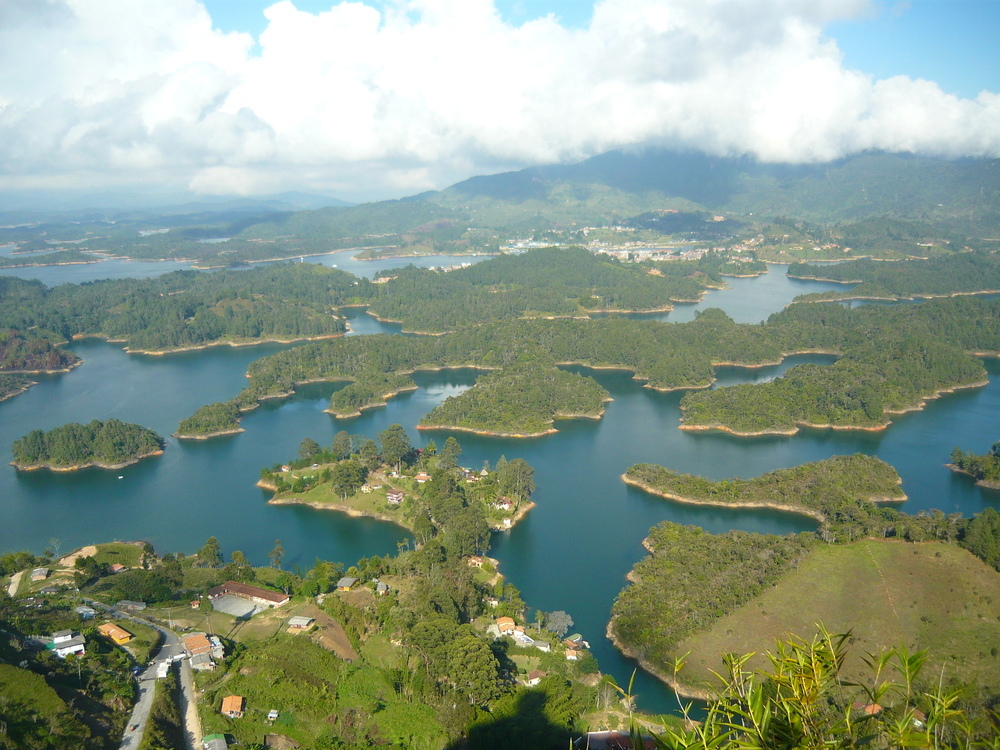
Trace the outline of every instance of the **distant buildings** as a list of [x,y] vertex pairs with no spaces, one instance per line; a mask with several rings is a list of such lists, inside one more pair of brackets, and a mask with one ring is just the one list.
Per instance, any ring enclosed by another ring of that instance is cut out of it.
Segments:
[[50,571],[46,568],[37,568],[32,570],[30,578],[31,581],[36,581],[45,580],[48,576]]

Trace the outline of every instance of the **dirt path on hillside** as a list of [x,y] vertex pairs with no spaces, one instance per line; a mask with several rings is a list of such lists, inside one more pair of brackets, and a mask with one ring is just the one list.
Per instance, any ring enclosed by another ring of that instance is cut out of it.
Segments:
[[21,579],[27,571],[19,571],[13,575],[10,583],[8,587],[8,594],[12,599],[18,590]]

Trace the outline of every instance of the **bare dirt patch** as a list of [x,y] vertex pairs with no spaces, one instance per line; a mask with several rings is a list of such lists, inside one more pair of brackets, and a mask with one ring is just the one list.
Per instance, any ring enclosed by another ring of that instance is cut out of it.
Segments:
[[346,661],[350,662],[357,661],[360,657],[354,649],[341,624],[332,618],[325,612],[314,605],[309,605],[298,614],[316,619],[315,628],[311,635],[314,642]]

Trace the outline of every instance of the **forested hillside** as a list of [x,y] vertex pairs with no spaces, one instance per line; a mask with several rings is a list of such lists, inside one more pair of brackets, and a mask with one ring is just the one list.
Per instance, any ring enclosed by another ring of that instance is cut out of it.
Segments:
[[51,331],[66,339],[83,336],[100,336],[127,342],[131,350],[158,351],[226,342],[242,342],[273,338],[285,340],[343,334],[345,326],[335,313],[337,307],[370,294],[369,283],[338,270],[315,265],[284,264],[243,271],[221,271],[214,273],[180,271],[149,279],[107,280],[78,285],[65,284],[48,290],[42,283],[0,276],[0,326],[23,331],[33,327]]
[[[795,431],[800,423],[858,428],[883,428],[893,411],[915,408],[941,390],[980,384],[986,379],[982,363],[967,352],[1000,351],[1000,301],[957,298],[899,307],[867,306],[851,310],[838,304],[796,305],[772,316],[764,325],[737,324],[719,310],[707,310],[688,323],[664,324],[617,317],[575,320],[516,320],[466,328],[439,337],[408,338],[378,335],[310,344],[258,360],[248,369],[249,384],[232,402],[240,412],[255,408],[261,399],[289,395],[298,383],[314,380],[351,382],[330,403],[334,413],[349,413],[382,403],[388,394],[415,387],[407,375],[414,370],[447,367],[506,368],[523,355],[550,357],[557,363],[628,369],[651,387],[663,389],[706,388],[714,379],[713,364],[756,365],[779,361],[787,352],[826,351],[843,355],[833,366],[800,365],[774,381],[689,394],[682,401],[685,426],[699,428],[721,427],[738,433]],[[569,405],[537,413],[543,421],[574,410]],[[218,430],[237,428],[235,420],[211,424]],[[466,404],[480,398],[475,386],[463,399]],[[491,399],[494,415],[503,410],[498,399]]]
[[800,263],[790,265],[787,272],[790,277],[825,280],[857,284],[852,289],[842,292],[827,292],[802,295],[796,301],[805,302],[838,299],[907,299],[1000,291],[1000,254],[988,252],[966,252],[931,258],[887,262],[864,259],[832,265],[819,266]]

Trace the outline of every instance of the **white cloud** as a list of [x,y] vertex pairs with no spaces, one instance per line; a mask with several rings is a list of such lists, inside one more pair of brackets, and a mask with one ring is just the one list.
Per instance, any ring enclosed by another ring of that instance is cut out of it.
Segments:
[[219,33],[199,0],[6,0],[0,7],[0,188],[68,184],[74,179],[181,184],[206,192],[258,192],[296,187],[364,197],[406,194],[499,168],[578,159],[620,146],[654,142],[776,161],[819,161],[870,148],[947,155],[1000,155],[1000,95],[986,92],[973,101],[945,94],[935,83],[899,77],[881,81],[844,68],[836,45],[822,34],[825,23],[870,12],[869,0],[601,0],[589,28],[569,30],[551,16],[513,27],[503,21],[490,0],[394,0],[378,9],[363,2],[338,2],[318,15],[300,11],[288,0],[270,6],[258,50],[248,35]]

